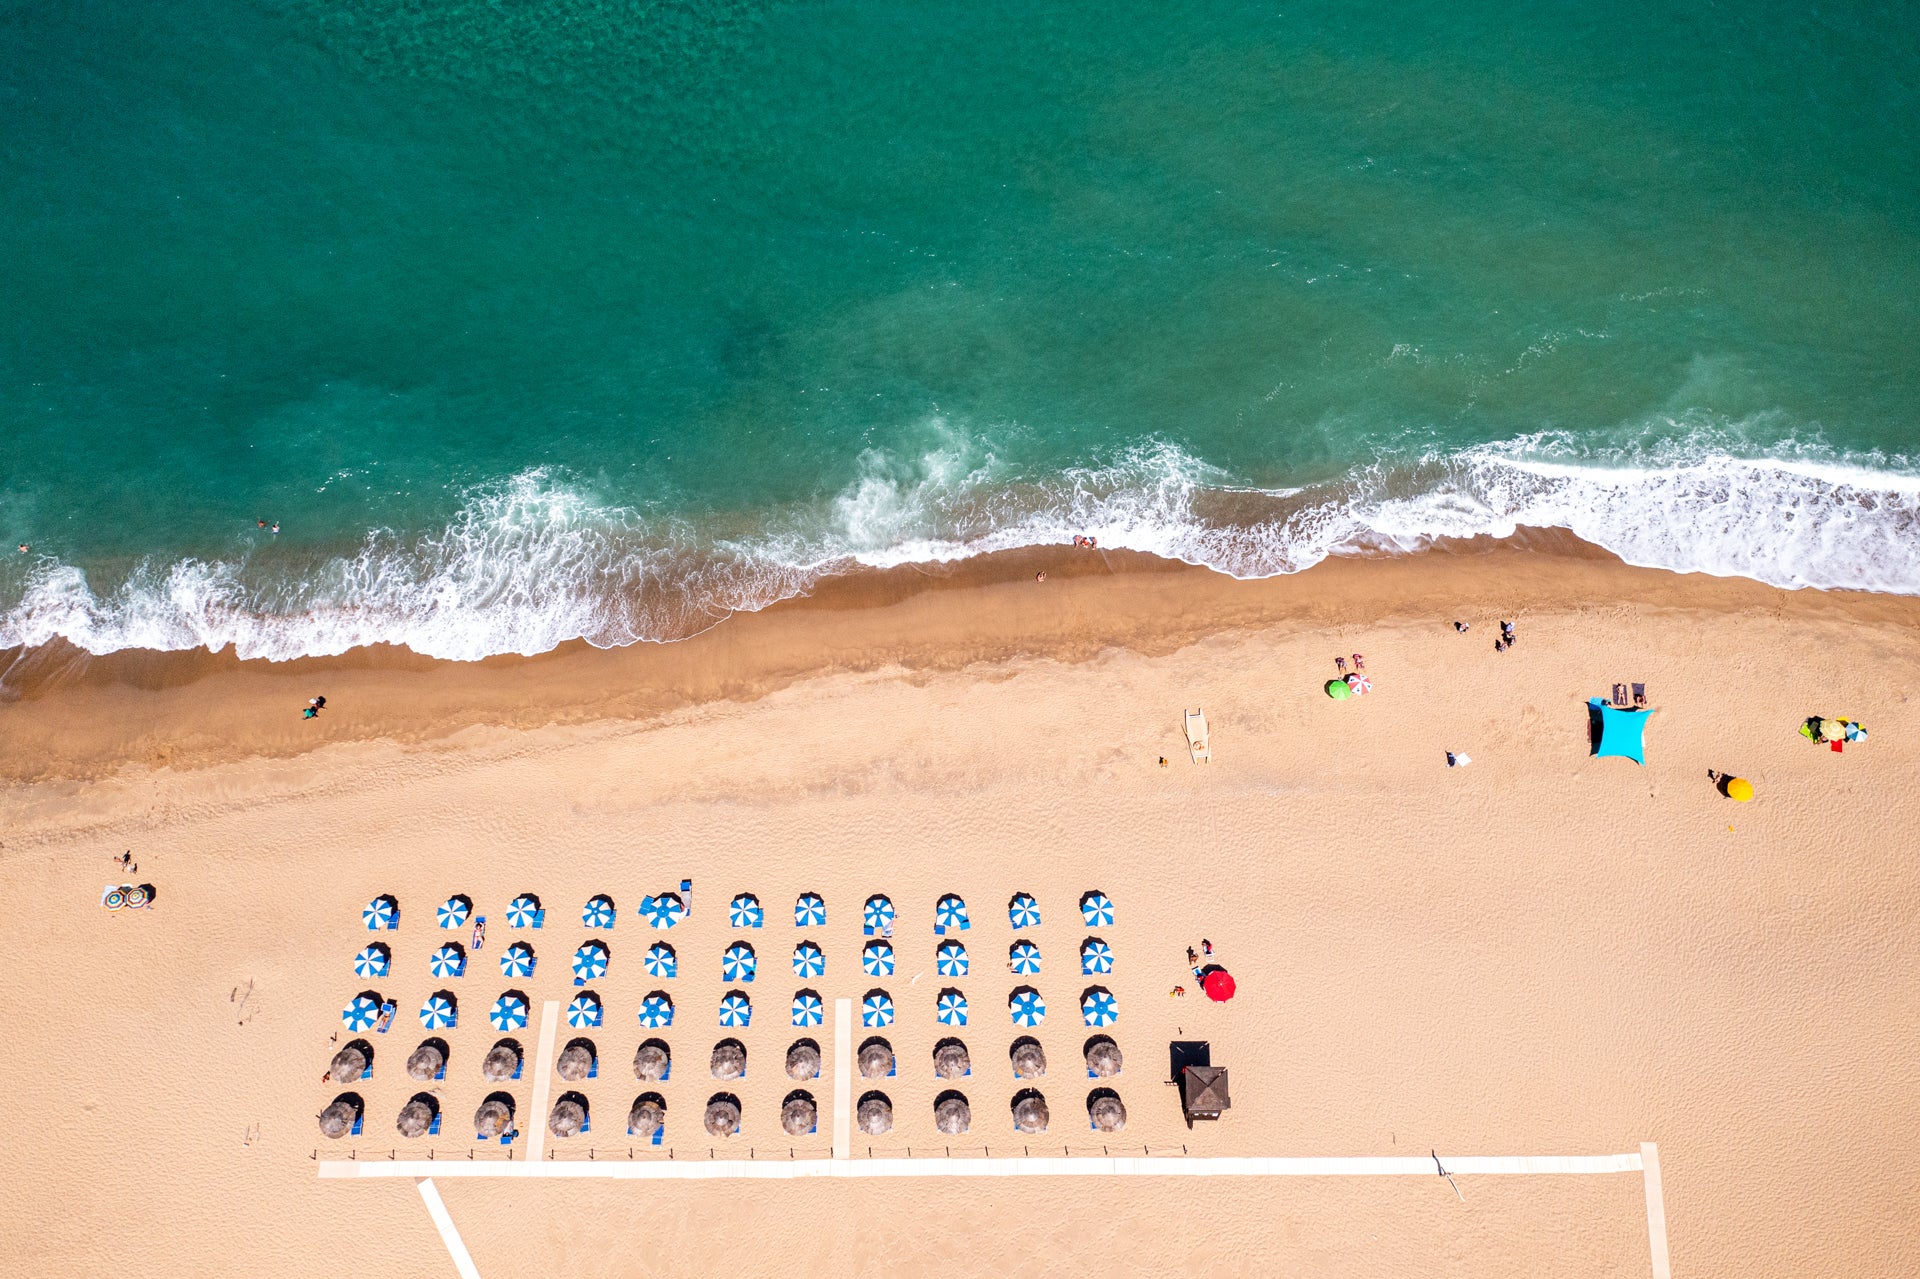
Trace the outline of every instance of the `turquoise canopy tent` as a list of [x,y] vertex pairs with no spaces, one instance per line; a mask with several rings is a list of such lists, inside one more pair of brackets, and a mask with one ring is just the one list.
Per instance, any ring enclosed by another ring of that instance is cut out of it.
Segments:
[[1590,714],[1596,722],[1597,728],[1594,756],[1598,758],[1617,756],[1628,758],[1644,766],[1643,731],[1649,710],[1616,708],[1598,697],[1589,700]]

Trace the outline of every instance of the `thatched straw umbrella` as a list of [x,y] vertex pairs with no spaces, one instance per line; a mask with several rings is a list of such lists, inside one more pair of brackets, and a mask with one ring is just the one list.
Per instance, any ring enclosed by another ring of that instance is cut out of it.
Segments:
[[791,1136],[807,1135],[817,1127],[817,1108],[811,1096],[803,1093],[788,1099],[782,1107],[781,1120],[784,1131]]
[[511,1108],[503,1101],[491,1097],[482,1103],[475,1113],[475,1132],[482,1139],[498,1137],[512,1130],[513,1122]]
[[970,1106],[965,1097],[956,1093],[941,1100],[935,1105],[936,1130],[945,1135],[959,1135],[967,1133],[970,1128]]
[[796,1081],[805,1081],[820,1077],[821,1056],[817,1045],[808,1040],[800,1040],[790,1047],[786,1056],[785,1070],[788,1077]]
[[351,1084],[360,1080],[366,1071],[368,1063],[365,1054],[356,1046],[349,1044],[334,1055],[330,1063],[330,1072],[334,1081],[343,1085]]
[[859,1051],[857,1059],[861,1077],[867,1079],[885,1078],[894,1068],[895,1060],[891,1046],[883,1040],[876,1039],[864,1044]]
[[578,1134],[586,1119],[586,1109],[572,1094],[561,1097],[552,1107],[548,1121],[549,1132],[558,1138],[569,1138]]
[[431,1082],[445,1065],[445,1055],[437,1044],[428,1041],[419,1046],[407,1059],[406,1072],[410,1079],[419,1082]]
[[934,1063],[937,1077],[944,1080],[958,1079],[967,1076],[970,1070],[970,1057],[964,1044],[956,1039],[940,1043],[934,1050]]
[[318,1116],[321,1134],[330,1139],[339,1139],[349,1133],[359,1113],[359,1107],[348,1097],[340,1097],[327,1106]]
[[1101,1038],[1091,1042],[1084,1054],[1088,1069],[1094,1077],[1104,1078],[1118,1075],[1122,1068],[1122,1055],[1116,1044],[1110,1039]]
[[704,1125],[707,1132],[713,1137],[728,1137],[738,1132],[741,1118],[740,1109],[737,1103],[723,1096],[711,1100],[704,1115]]
[[1013,1106],[1013,1115],[1017,1132],[1028,1135],[1036,1135],[1046,1131],[1050,1115],[1044,1097],[1037,1091],[1030,1090],[1018,1097]]
[[892,1129],[892,1109],[890,1100],[883,1094],[875,1092],[861,1098],[857,1108],[857,1120],[860,1131],[867,1135],[883,1135]]
[[1030,1037],[1023,1037],[1012,1046],[1011,1059],[1016,1077],[1023,1079],[1037,1078],[1045,1075],[1047,1068],[1045,1055],[1039,1043]]
[[710,1071],[713,1078],[720,1080],[730,1080],[740,1078],[744,1075],[746,1063],[746,1052],[739,1040],[725,1039],[716,1044],[711,1055]]
[[595,1061],[594,1050],[581,1043],[574,1043],[565,1048],[558,1058],[556,1070],[562,1080],[569,1082],[579,1082],[587,1079]]
[[410,1140],[419,1138],[426,1135],[431,1125],[434,1113],[432,1106],[426,1101],[416,1098],[407,1103],[398,1114],[397,1129],[402,1137]]
[[483,1077],[487,1082],[503,1082],[511,1079],[520,1064],[520,1054],[510,1045],[501,1042],[491,1049],[483,1060],[481,1069]]
[[1123,1130],[1126,1125],[1126,1109],[1119,1097],[1109,1092],[1104,1091],[1089,1102],[1089,1116],[1096,1130],[1105,1133],[1114,1133]]
[[671,1063],[667,1047],[655,1041],[641,1044],[634,1059],[634,1072],[637,1080],[654,1083],[664,1078]]
[[634,1136],[644,1139],[650,1138],[664,1123],[664,1109],[655,1101],[644,1096],[637,1099],[630,1112],[629,1126]]

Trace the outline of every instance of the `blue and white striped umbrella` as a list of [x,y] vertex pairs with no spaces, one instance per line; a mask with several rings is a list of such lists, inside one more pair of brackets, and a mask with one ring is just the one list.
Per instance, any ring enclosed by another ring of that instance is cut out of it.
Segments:
[[570,1027],[577,1028],[590,1028],[600,1026],[602,1021],[602,1005],[599,996],[589,990],[576,995],[570,1003],[567,1010],[567,1020]]
[[650,1028],[663,1028],[672,1026],[674,1012],[674,1006],[670,997],[663,992],[653,992],[644,999],[638,1013],[638,1019],[643,1026]]
[[385,895],[372,900],[363,911],[363,921],[368,931],[391,930],[397,928],[397,909],[392,898]]
[[866,944],[862,952],[862,968],[866,974],[876,976],[891,976],[895,970],[895,957],[893,948],[887,941],[874,941]]
[[422,1026],[429,1030],[449,1029],[455,1026],[457,1021],[456,1005],[452,997],[445,993],[435,993],[424,1002],[419,1011],[419,1016]]
[[936,906],[936,927],[941,930],[970,930],[970,921],[966,904],[962,898],[954,894],[948,894],[941,897]]
[[429,964],[431,975],[437,978],[463,977],[467,961],[464,951],[457,945],[443,944],[430,955]]
[[1114,961],[1111,949],[1103,939],[1090,937],[1084,941],[1080,951],[1083,974],[1091,975],[1112,973]]
[[804,979],[818,977],[824,974],[824,955],[820,948],[811,941],[803,941],[794,950],[792,964],[795,975]]
[[871,935],[889,931],[895,916],[895,909],[889,898],[883,895],[875,895],[867,900],[863,909],[863,927],[866,934]]
[[797,1027],[814,1027],[822,1024],[824,1017],[823,1001],[818,994],[810,990],[804,990],[796,993],[792,1003],[792,1026]]
[[965,946],[959,942],[950,940],[941,943],[936,950],[937,972],[942,976],[967,976],[969,971],[969,959]]
[[346,1028],[355,1033],[370,1029],[378,1019],[382,1002],[377,995],[363,994],[354,998],[343,1010],[341,1019]]
[[609,953],[605,947],[596,941],[589,940],[575,950],[572,960],[572,970],[576,983],[598,979],[607,973]]
[[685,906],[681,898],[675,893],[665,893],[643,898],[638,913],[657,929],[666,929],[674,926],[685,916]]
[[869,1028],[881,1028],[889,1026],[893,1023],[895,1014],[894,1005],[890,995],[882,991],[870,991],[862,1001],[862,1026]]
[[1113,925],[1114,917],[1113,905],[1110,899],[1103,893],[1097,891],[1086,894],[1081,901],[1081,909],[1086,927],[1109,927]]
[[613,928],[617,916],[612,898],[605,895],[596,895],[585,904],[582,911],[582,922],[587,928],[597,930]]
[[939,995],[937,1005],[937,1018],[941,1024],[951,1026],[966,1026],[968,1021],[968,1003],[964,995],[956,990],[947,990]]
[[362,977],[379,977],[387,975],[390,967],[390,956],[386,948],[380,945],[370,945],[359,951],[354,959],[353,965],[355,974]]
[[719,1005],[718,1023],[722,1027],[731,1028],[746,1027],[751,1023],[751,1006],[749,997],[742,992],[734,991],[724,996]]
[[1011,900],[1008,911],[1010,922],[1015,929],[1024,929],[1039,926],[1041,922],[1041,917],[1037,902],[1031,894],[1023,892],[1015,895]]
[[1081,1009],[1085,1025],[1091,1027],[1105,1027],[1113,1024],[1117,1019],[1117,1000],[1110,992],[1100,988],[1093,988],[1082,994]]
[[649,975],[664,978],[672,978],[677,976],[677,955],[672,947],[663,942],[656,942],[649,947],[643,959],[643,964]]
[[488,1020],[495,1030],[504,1032],[524,1028],[528,1022],[528,1006],[526,1000],[517,994],[507,993],[497,999],[488,1014]]
[[1046,1007],[1038,992],[1029,987],[1022,987],[1015,990],[1010,997],[1009,1006],[1012,1020],[1015,1025],[1025,1027],[1036,1027],[1045,1020]]
[[730,982],[753,982],[757,969],[757,958],[752,947],[745,942],[735,942],[727,947],[723,955],[723,980]]
[[464,897],[455,896],[448,899],[440,905],[437,911],[438,925],[443,929],[455,929],[465,925],[470,915],[470,905]]
[[512,978],[521,978],[531,976],[534,971],[536,962],[534,950],[524,942],[516,942],[500,955],[499,964],[503,975]]
[[514,898],[507,907],[506,916],[509,927],[517,929],[532,927],[539,909],[538,901],[531,896],[523,894]]
[[794,916],[796,927],[817,927],[824,926],[826,921],[826,913],[823,899],[817,894],[809,892],[800,895],[796,901]]
[[729,921],[733,928],[761,928],[764,922],[764,912],[756,896],[750,893],[742,893],[735,896],[729,904]]
[[1011,971],[1018,975],[1035,975],[1041,972],[1041,953],[1037,945],[1030,941],[1022,940],[1013,944],[1009,953]]

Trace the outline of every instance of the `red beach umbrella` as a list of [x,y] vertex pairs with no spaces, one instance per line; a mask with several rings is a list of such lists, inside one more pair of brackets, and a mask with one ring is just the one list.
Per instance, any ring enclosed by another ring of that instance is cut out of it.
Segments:
[[1235,979],[1225,969],[1215,969],[1202,979],[1202,988],[1208,998],[1216,1002],[1225,1002],[1233,998],[1236,991]]

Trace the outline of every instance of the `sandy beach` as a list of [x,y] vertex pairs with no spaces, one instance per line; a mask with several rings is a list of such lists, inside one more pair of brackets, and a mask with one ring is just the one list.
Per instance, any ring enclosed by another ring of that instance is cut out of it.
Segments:
[[[872,1155],[1100,1153],[1086,1118],[1077,946],[1091,930],[1110,942],[1125,1139],[1142,1152],[1204,1156],[1592,1155],[1660,1148],[1673,1275],[1889,1275],[1920,1270],[1909,1149],[1920,1136],[1920,869],[1915,866],[1920,601],[1667,575],[1547,544],[1330,563],[1295,577],[1246,583],[1134,556],[1004,555],[941,573],[872,574],[675,644],[456,665],[388,653],[270,666],[210,657],[15,655],[0,708],[0,886],[16,909],[3,1076],[16,1126],[0,1188],[0,1268],[22,1274],[452,1275],[448,1253],[409,1181],[321,1181],[318,1158],[502,1158],[471,1141],[490,1002],[507,986],[565,1002],[583,901],[604,891],[618,903],[599,1031],[599,1058],[590,1135],[545,1144],[558,1158],[625,1158],[640,999],[666,987],[677,1004],[664,1150],[710,1159],[698,1113],[723,1088],[740,1096],[743,1128],[719,1153],[762,1160],[824,1156],[833,1080],[814,1081],[822,1130],[802,1141],[780,1131],[789,998],[803,984],[834,1001],[886,987],[895,1003],[894,1127]],[[1641,1176],[1312,1179],[684,1182],[442,1180],[441,1194],[481,1273],[852,1275],[958,1273],[1649,1275],[1649,1235]],[[395,1000],[357,1137],[328,1143],[316,1128],[342,1003],[369,985]],[[422,1000],[440,988],[459,995],[440,1137],[406,1143],[394,1132]],[[1023,983],[1045,996],[1049,1133],[1026,1143],[1012,1132],[1007,992]],[[1204,1038],[1233,1075],[1232,1111],[1188,1130],[1166,1078],[1171,1040]],[[1590,758],[1586,700],[1628,680],[1648,685],[1647,766]],[[932,1044],[950,1032],[970,1046],[972,1132],[949,1140],[934,1129]],[[491,927],[464,978],[430,977],[434,906],[465,892]],[[674,979],[648,977],[640,898],[694,880]],[[363,905],[386,892],[403,905],[389,978],[355,978]],[[747,936],[759,952],[750,1028],[720,1030],[721,950]],[[933,904],[954,891],[971,905],[968,978],[934,972]],[[897,904],[895,975],[861,973],[859,904],[879,892]],[[1231,1004],[1200,999],[1184,951],[1207,937],[1240,986]],[[1836,755],[1796,731],[1810,714],[1855,716],[1871,739]],[[1356,650],[1374,681],[1370,696],[1336,704],[1320,690]],[[155,885],[153,910],[103,912],[101,886],[125,878]],[[1188,763],[1180,714],[1201,706],[1213,725],[1213,764]],[[729,1033],[748,1047],[747,1078],[716,1084],[706,1056]],[[505,928],[507,901],[538,892],[550,915],[537,934]],[[539,949],[535,976],[508,982],[495,961],[517,935]],[[935,992],[951,984],[971,998],[964,1031],[935,1023]],[[764,929],[729,929],[727,899],[747,890],[766,906]],[[803,936],[826,952],[825,976],[797,981],[787,956]],[[1076,903],[1095,888],[1116,904],[1112,927],[1084,928]],[[826,926],[795,929],[791,903],[804,890],[826,899]],[[1038,899],[1043,923],[1016,934],[1005,908],[1018,890]],[[1016,935],[1041,945],[1039,976],[1008,974]],[[1723,798],[1709,770],[1752,779],[1755,803]],[[530,1077],[511,1085],[523,1131],[539,1125]],[[1493,651],[1500,617],[1519,624],[1514,652]]]

